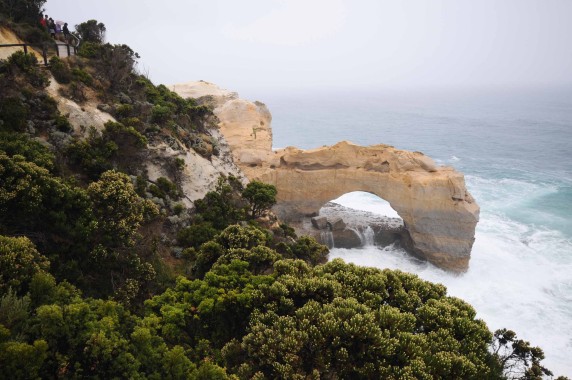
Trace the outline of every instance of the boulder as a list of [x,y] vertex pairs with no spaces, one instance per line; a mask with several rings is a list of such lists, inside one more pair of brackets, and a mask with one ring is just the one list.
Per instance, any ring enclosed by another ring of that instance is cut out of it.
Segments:
[[353,230],[349,229],[338,230],[332,231],[334,243],[334,247],[339,248],[344,248],[348,249],[361,247],[362,243],[360,238],[357,232]]
[[328,221],[326,217],[321,217],[317,216],[319,217],[312,217],[311,220],[312,225],[317,229],[320,230],[326,229],[328,226]]
[[327,224],[330,230],[333,231],[340,231],[345,229],[346,228],[346,224],[345,223],[342,219],[338,217],[339,218],[334,218],[328,219]]

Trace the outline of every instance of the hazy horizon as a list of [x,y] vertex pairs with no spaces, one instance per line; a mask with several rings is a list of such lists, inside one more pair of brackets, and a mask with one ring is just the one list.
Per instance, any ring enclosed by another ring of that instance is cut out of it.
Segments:
[[73,25],[94,18],[106,25],[108,43],[126,43],[141,55],[139,69],[157,83],[174,84],[203,79],[237,92],[257,94],[275,90],[389,88],[393,89],[462,88],[495,88],[572,87],[572,45],[568,40],[572,33],[569,17],[572,13],[572,0],[484,0],[477,2],[462,0],[359,1],[339,0],[248,0],[238,3],[222,0],[206,2],[175,0],[160,2],[148,0],[119,2],[108,0],[78,4],[75,0],[50,0],[45,4],[46,14]]

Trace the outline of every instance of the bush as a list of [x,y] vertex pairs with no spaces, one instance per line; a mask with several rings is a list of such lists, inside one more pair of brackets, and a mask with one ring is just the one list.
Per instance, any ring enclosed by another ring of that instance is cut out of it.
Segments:
[[121,104],[117,106],[116,105],[115,111],[116,115],[121,118],[123,118],[127,117],[132,114],[133,110],[133,106],[129,104]]
[[37,60],[34,54],[26,54],[22,51],[18,51],[10,56],[7,61],[7,63],[4,67],[0,67],[0,73],[3,71],[7,71],[11,75],[13,80],[19,74],[24,74],[26,83],[35,87],[42,88],[49,84],[48,76],[37,66]]
[[84,43],[100,44],[104,42],[106,28],[104,24],[92,19],[75,26],[77,32]]
[[78,50],[78,54],[80,57],[89,58],[95,58],[99,56],[101,51],[101,45],[97,43],[89,41],[83,41]]
[[40,254],[32,242],[27,237],[13,238],[0,235],[0,295],[5,294],[11,287],[18,295],[24,295],[28,290],[30,282],[36,273],[42,272],[47,270],[49,266],[49,262],[46,257]]
[[326,245],[319,244],[313,237],[305,236],[301,236],[291,248],[293,253],[295,257],[303,260],[313,265],[315,265],[326,262],[329,251]]
[[33,140],[26,134],[0,132],[0,152],[4,152],[10,157],[17,155],[23,156],[26,160],[46,169],[51,170],[54,168],[54,154],[46,147],[37,141]]
[[18,97],[8,97],[0,100],[0,118],[3,122],[0,127],[3,131],[24,131],[26,127],[28,118],[30,113],[28,106]]
[[239,195],[242,190],[242,186],[239,180],[234,177],[230,176],[227,178],[221,177],[214,191],[207,193],[204,198],[194,202],[196,211],[203,220],[211,222],[216,229],[222,230],[228,226],[244,219],[245,213],[244,199]]
[[67,117],[66,117],[62,115],[58,115],[55,120],[56,127],[59,131],[67,133],[71,132],[73,129]]
[[263,212],[271,208],[276,202],[277,191],[275,186],[257,181],[251,181],[246,187],[242,194],[242,195],[250,204],[250,208],[251,218],[255,218],[261,216]]
[[194,224],[179,231],[177,235],[177,240],[179,245],[186,247],[190,247],[199,248],[203,244],[212,239],[218,234],[218,230],[214,229],[211,223],[207,222],[203,222]]
[[92,86],[94,81],[92,76],[90,74],[83,70],[79,68],[74,68],[72,71],[73,78],[79,81],[88,86]]
[[159,105],[155,105],[152,109],[152,121],[155,122],[159,123],[163,123],[172,118],[173,114],[171,108],[170,108],[166,106]]
[[164,177],[159,177],[157,180],[157,185],[162,192],[167,195],[172,199],[177,199],[181,197],[180,192],[176,185],[177,184],[175,184]]
[[17,51],[8,58],[8,64],[14,66],[24,71],[28,71],[33,68],[37,65],[37,58],[32,54],[26,54],[22,51]]
[[256,247],[260,245],[265,245],[266,241],[266,236],[264,232],[253,226],[243,227],[239,225],[232,225],[223,230],[222,233],[217,237],[217,242],[227,249],[236,249],[240,248],[249,249]]
[[52,74],[57,81],[62,84],[67,84],[71,82],[72,78],[72,73],[68,66],[64,61],[57,57],[52,57],[49,62],[50,62],[50,70]]

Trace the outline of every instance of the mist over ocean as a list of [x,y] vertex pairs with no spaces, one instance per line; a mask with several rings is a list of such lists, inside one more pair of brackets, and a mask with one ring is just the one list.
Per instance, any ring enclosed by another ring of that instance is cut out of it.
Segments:
[[[349,262],[383,268],[393,268],[415,273],[424,279],[445,284],[450,295],[457,296],[471,303],[492,330],[505,327],[515,330],[519,336],[544,349],[547,358],[543,363],[557,375],[572,375],[572,89],[541,88],[524,90],[360,91],[304,91],[265,95],[263,100],[272,112],[275,149],[291,145],[303,148],[313,148],[346,140],[363,145],[384,143],[403,149],[424,152],[439,164],[452,166],[465,174],[468,189],[480,205],[481,212],[468,273],[460,276],[449,274],[427,263],[412,259],[400,249],[389,247],[383,249],[372,246],[350,250],[333,248],[329,258],[340,257]],[[383,213],[384,202],[369,193],[352,193],[337,201],[349,207]]]

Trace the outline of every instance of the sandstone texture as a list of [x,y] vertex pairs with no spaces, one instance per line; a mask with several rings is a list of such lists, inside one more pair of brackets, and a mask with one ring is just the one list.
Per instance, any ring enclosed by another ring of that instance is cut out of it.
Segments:
[[85,137],[89,136],[89,129],[92,127],[101,132],[104,128],[105,123],[109,121],[116,121],[115,118],[108,113],[104,112],[97,108],[97,102],[93,101],[87,101],[81,105],[71,100],[60,95],[61,85],[51,76],[50,84],[47,88],[48,94],[56,100],[58,109],[62,115],[67,116],[75,134]]
[[277,203],[274,210],[281,219],[287,221],[299,220],[305,216],[316,216],[323,205],[329,201],[349,192],[364,191],[372,193],[388,201],[402,218],[411,239],[408,245],[414,253],[445,269],[461,272],[467,270],[480,208],[466,189],[464,175],[449,167],[440,167],[422,153],[399,150],[387,145],[359,146],[347,141],[311,150],[304,150],[293,147],[272,151],[271,116],[266,107],[260,102],[253,103],[237,98],[234,94],[204,82],[192,82],[172,87],[182,96],[186,94],[201,94],[196,100],[214,106],[214,112],[220,120],[220,130],[230,148],[235,162],[248,179],[261,181],[277,186]]

